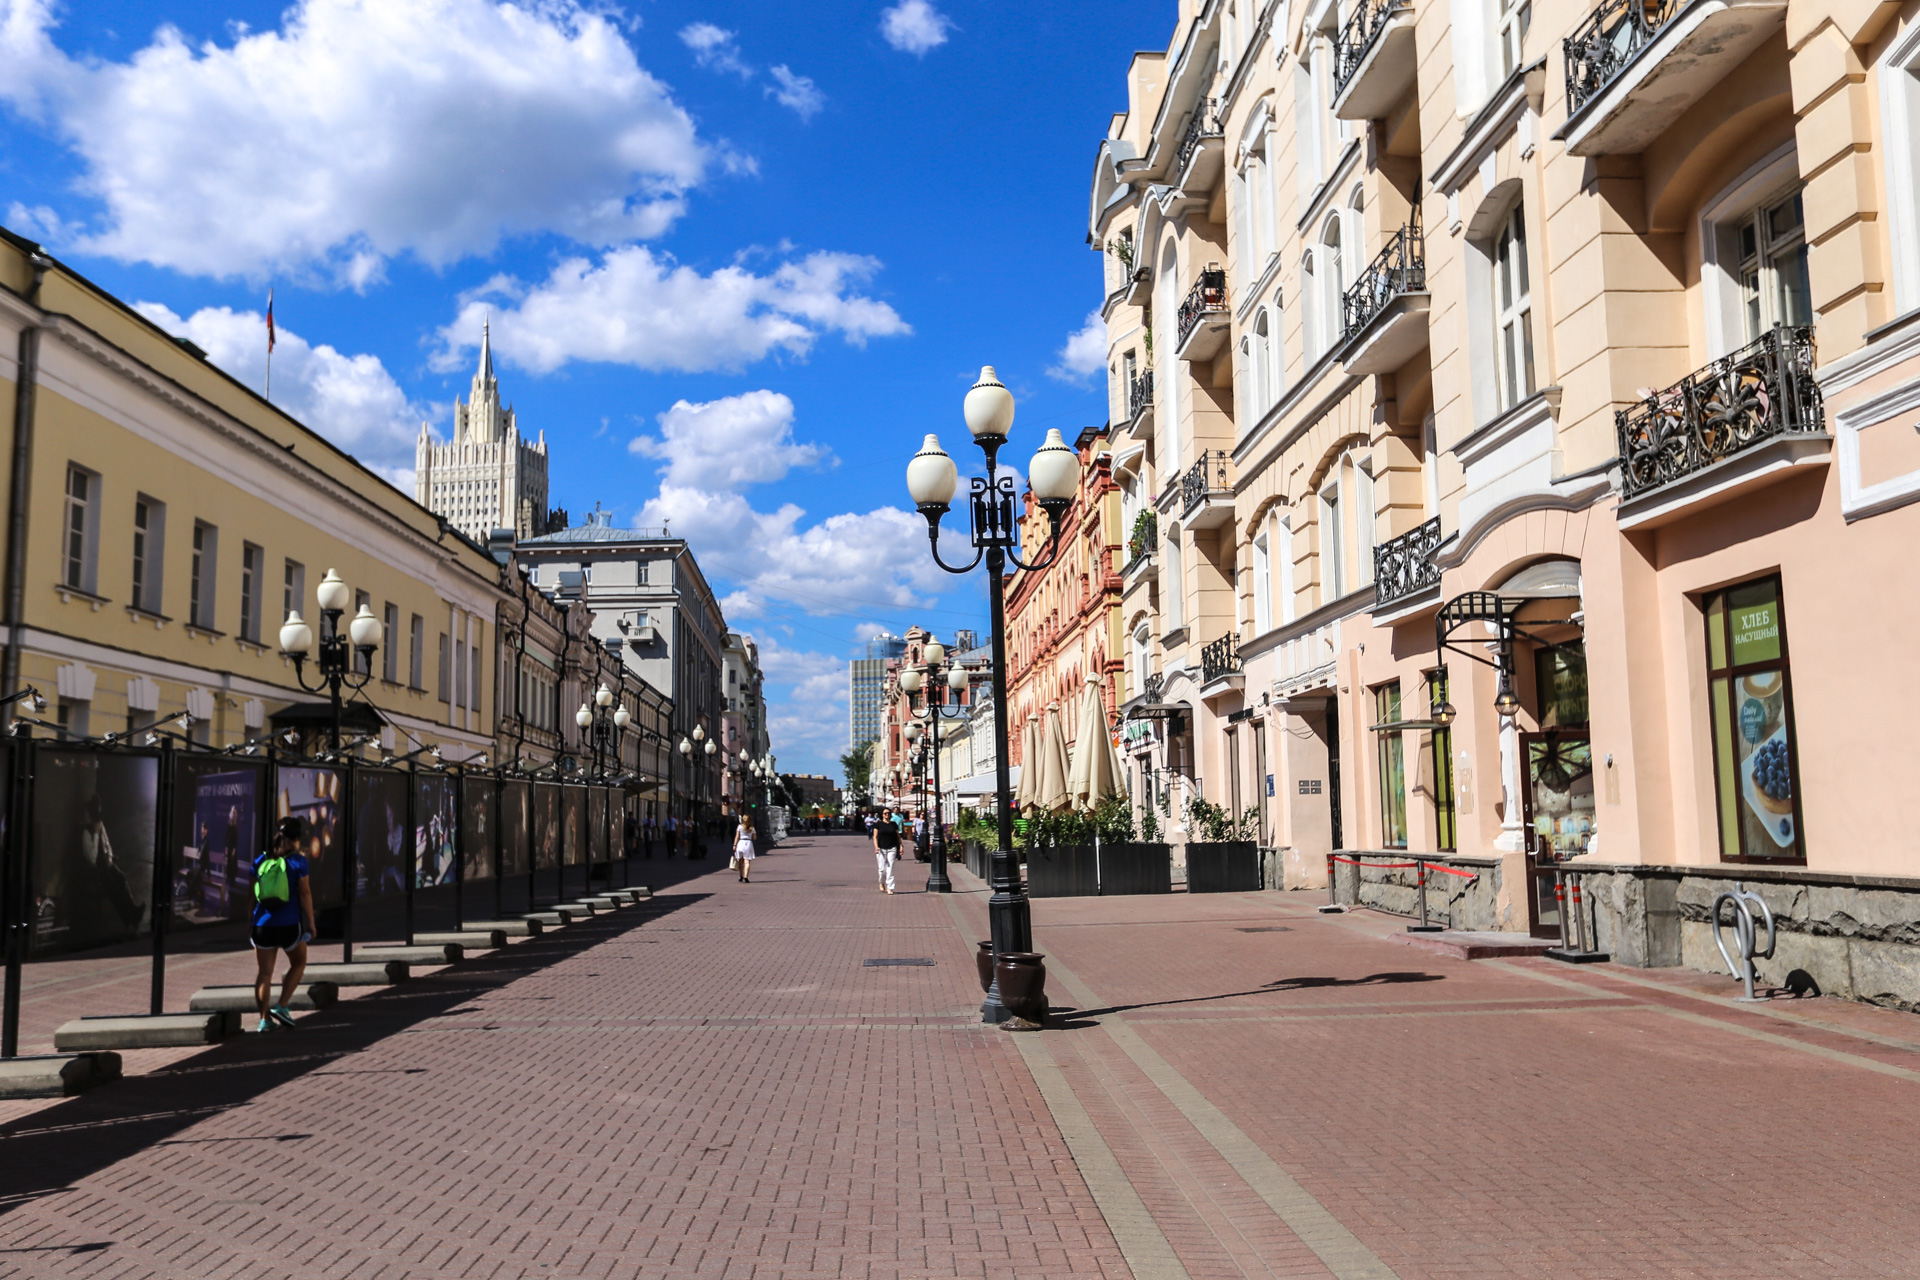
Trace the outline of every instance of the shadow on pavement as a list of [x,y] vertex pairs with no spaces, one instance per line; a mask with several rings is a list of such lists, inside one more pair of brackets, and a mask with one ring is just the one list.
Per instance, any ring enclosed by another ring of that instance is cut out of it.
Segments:
[[1390,971],[1357,978],[1345,978],[1310,976],[1283,978],[1254,989],[1210,995],[1116,1005],[1086,1010],[1051,1005],[1049,1013],[1062,1029],[1080,1029],[1099,1025],[1089,1019],[1111,1014],[1150,1008],[1208,1002],[1281,992],[1322,988],[1354,987],[1402,983],[1420,983],[1444,980],[1445,975],[1408,971]]
[[[271,1090],[327,1066],[421,1022],[444,1015],[472,999],[476,986],[500,987],[709,898],[706,892],[664,893],[612,914],[592,917],[560,931],[309,1015],[291,1032],[243,1035],[149,1074],[130,1077],[0,1127],[0,1216],[22,1203],[60,1193],[86,1177],[149,1148],[180,1141],[175,1135],[210,1115],[244,1105]],[[288,1134],[249,1139],[208,1139],[296,1142],[310,1135]]]

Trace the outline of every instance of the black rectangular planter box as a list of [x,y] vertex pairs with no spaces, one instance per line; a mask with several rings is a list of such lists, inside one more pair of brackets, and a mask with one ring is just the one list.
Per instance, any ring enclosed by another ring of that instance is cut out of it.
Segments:
[[1262,889],[1262,868],[1256,844],[1251,841],[1189,843],[1186,847],[1188,889],[1190,893],[1251,891]]
[[1171,893],[1171,845],[1163,843],[1129,843],[1101,844],[1099,852],[1100,894],[1104,896]]
[[1090,844],[1030,848],[1027,852],[1026,876],[1029,897],[1096,896],[1099,890],[1096,874],[1094,850]]

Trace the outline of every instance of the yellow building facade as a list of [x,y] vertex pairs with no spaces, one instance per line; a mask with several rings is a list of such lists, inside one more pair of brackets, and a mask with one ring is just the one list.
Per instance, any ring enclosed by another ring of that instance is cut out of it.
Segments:
[[[386,720],[381,745],[402,752],[437,743],[451,761],[493,749],[495,621],[506,598],[500,565],[378,476],[119,302],[19,238],[0,233],[0,399],[13,483],[4,493],[26,495],[24,512],[8,503],[9,548],[18,571],[5,620],[14,685],[33,685],[51,704],[43,716],[77,735],[101,736],[189,715],[189,737],[217,748],[258,738],[290,704],[313,702],[278,651],[278,631],[290,607],[319,629],[315,590],[334,569],[386,629],[361,699]],[[22,395],[22,358],[36,365]]]

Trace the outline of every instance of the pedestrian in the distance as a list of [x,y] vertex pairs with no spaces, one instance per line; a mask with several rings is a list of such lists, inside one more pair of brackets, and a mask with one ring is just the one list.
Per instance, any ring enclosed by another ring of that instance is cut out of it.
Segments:
[[[259,1019],[256,1030],[265,1032],[277,1024],[290,1028],[295,1025],[289,1007],[307,963],[308,944],[315,931],[308,862],[297,850],[306,830],[303,820],[296,816],[279,821],[272,848],[253,859],[253,880],[256,902],[252,915],[251,942],[258,962],[255,993]],[[284,950],[290,963],[277,1003],[270,1003],[277,956]]]
[[754,828],[748,815],[742,814],[735,833],[734,844],[734,855],[739,881],[743,883],[750,882],[750,874],[751,864],[756,855]]
[[876,864],[881,890],[888,895],[894,894],[894,863],[897,858],[900,844],[900,830],[891,819],[890,812],[884,810],[874,825],[871,838],[876,856]]

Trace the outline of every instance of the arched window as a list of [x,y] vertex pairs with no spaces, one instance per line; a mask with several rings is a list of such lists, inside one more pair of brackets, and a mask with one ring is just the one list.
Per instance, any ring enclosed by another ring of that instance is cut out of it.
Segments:
[[1337,344],[1344,331],[1343,303],[1347,267],[1343,254],[1342,215],[1337,211],[1329,215],[1322,232],[1320,256],[1323,315],[1328,347]]
[[1266,368],[1263,378],[1267,408],[1277,403],[1285,391],[1285,353],[1283,316],[1279,304],[1276,300],[1265,309],[1269,318]]
[[1164,591],[1161,610],[1167,631],[1178,631],[1184,624],[1184,588],[1182,576],[1180,537],[1177,530],[1167,536]]
[[1177,475],[1180,465],[1180,426],[1181,404],[1179,366],[1174,354],[1177,341],[1177,318],[1181,299],[1176,246],[1170,235],[1164,242],[1157,274],[1154,313],[1158,332],[1155,336],[1155,394],[1162,411],[1156,415],[1163,444],[1159,461],[1163,472]]
[[1303,251],[1301,270],[1301,296],[1305,301],[1302,313],[1303,343],[1307,366],[1311,366],[1325,350],[1326,343],[1321,322],[1322,308],[1318,300],[1321,284],[1317,249],[1310,247]]
[[1273,396],[1268,381],[1270,336],[1270,320],[1264,307],[1257,312],[1254,326],[1250,359],[1256,415],[1263,415],[1273,403]]

